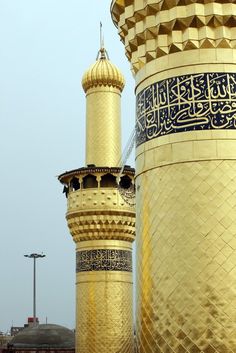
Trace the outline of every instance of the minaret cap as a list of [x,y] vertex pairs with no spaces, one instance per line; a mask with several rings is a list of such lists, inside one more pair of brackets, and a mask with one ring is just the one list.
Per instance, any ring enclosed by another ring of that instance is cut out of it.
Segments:
[[96,62],[87,70],[83,76],[82,80],[82,84],[85,94],[89,88],[94,88],[100,86],[110,86],[118,88],[121,92],[123,90],[125,83],[124,77],[118,68],[113,64],[109,60],[107,52],[103,46],[99,50]]

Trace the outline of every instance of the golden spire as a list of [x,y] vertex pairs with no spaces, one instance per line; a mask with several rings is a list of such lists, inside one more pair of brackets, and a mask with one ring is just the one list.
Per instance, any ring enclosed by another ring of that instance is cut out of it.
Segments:
[[85,72],[82,81],[82,85],[86,95],[86,165],[92,164],[99,166],[117,167],[121,154],[121,139],[120,116],[120,96],[124,86],[125,81],[123,76],[119,69],[113,64],[110,61],[106,50],[104,46],[104,42],[102,36],[101,23],[100,26],[100,49],[99,49],[96,62]]
[[118,88],[121,92],[123,90],[125,83],[124,77],[118,68],[114,64],[110,62],[109,58],[108,53],[104,46],[104,39],[102,33],[102,24],[100,21],[100,48],[97,55],[96,62],[90,66],[83,76],[82,80],[82,84],[85,94],[89,88],[100,86],[110,86]]
[[98,52],[96,60],[101,59],[108,59],[109,61],[109,56],[107,51],[106,50],[104,46],[104,36],[102,32],[102,22],[100,22],[100,50]]
[[76,353],[133,353],[133,327],[132,288],[132,245],[135,235],[135,209],[123,195],[129,194],[126,189],[134,185],[134,169],[127,167],[121,171],[119,163],[121,152],[120,105],[121,91],[124,85],[124,79],[119,70],[110,62],[103,44],[102,33],[100,24],[100,47],[96,63],[84,74],[83,85],[86,95],[86,166],[60,175],[59,179],[64,186],[68,202],[68,207],[66,216],[70,232],[76,244]]

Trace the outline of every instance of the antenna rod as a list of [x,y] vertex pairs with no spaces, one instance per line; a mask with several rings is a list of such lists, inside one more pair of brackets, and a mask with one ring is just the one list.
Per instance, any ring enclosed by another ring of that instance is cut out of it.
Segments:
[[97,55],[96,59],[97,61],[100,57],[100,59],[105,59],[106,57],[109,61],[109,56],[105,48],[104,47],[104,36],[102,30],[102,23],[100,20],[100,48]]
[[102,23],[100,20],[100,49],[102,49],[104,45],[102,35]]

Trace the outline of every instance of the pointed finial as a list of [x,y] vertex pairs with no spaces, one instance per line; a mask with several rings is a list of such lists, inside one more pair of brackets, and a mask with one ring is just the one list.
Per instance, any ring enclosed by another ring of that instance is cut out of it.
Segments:
[[104,48],[104,37],[102,31],[102,23],[100,20],[100,50]]
[[101,59],[108,59],[109,61],[109,57],[107,52],[104,46],[104,36],[102,32],[102,23],[100,20],[100,49],[97,55],[97,56],[96,60]]

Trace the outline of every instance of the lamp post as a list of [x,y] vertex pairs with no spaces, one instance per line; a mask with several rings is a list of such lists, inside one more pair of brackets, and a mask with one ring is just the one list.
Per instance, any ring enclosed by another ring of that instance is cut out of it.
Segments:
[[33,253],[29,255],[23,255],[28,258],[32,258],[33,260],[33,325],[36,325],[36,259],[38,258],[42,258],[46,256],[47,255],[41,254]]

